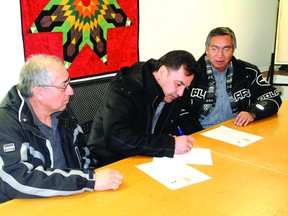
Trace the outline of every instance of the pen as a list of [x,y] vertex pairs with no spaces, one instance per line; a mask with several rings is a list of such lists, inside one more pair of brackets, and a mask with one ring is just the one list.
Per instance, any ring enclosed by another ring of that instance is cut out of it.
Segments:
[[180,127],[178,125],[178,131],[179,135],[184,135],[184,134]]

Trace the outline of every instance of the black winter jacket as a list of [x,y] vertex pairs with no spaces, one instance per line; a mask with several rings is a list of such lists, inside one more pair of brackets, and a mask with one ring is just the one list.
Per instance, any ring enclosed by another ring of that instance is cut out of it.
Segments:
[[33,116],[25,100],[15,86],[7,93],[0,106],[0,203],[15,198],[28,198],[58,196],[68,195],[80,193],[84,191],[93,191],[95,182],[94,169],[87,169],[90,162],[88,158],[89,151],[88,148],[82,145],[83,132],[71,110],[67,109],[62,112],[59,116],[58,128],[60,133],[63,151],[66,163],[69,168],[64,170],[56,169],[52,166],[53,153],[50,142],[45,137],[34,123]]
[[[237,113],[233,113],[235,117],[235,115],[241,111],[245,111],[250,112],[255,114],[256,116],[255,120],[261,119],[272,115],[278,112],[282,102],[278,90],[267,83],[267,82],[259,70],[256,66],[241,60],[237,59],[233,56],[232,61],[234,72],[232,79],[232,93],[234,100],[237,104]],[[206,95],[208,88],[208,79],[206,71],[206,63],[204,58],[205,54],[200,57],[198,61],[201,68],[201,72],[199,76],[194,78],[191,84],[190,89],[190,94],[188,100],[191,106],[190,107],[193,112],[195,118],[199,120],[200,113],[204,104],[204,99]],[[216,97],[213,98],[216,100]]]
[[156,81],[152,73],[155,69],[154,64],[155,60],[152,59],[145,63],[137,63],[129,67],[122,68],[118,73],[108,88],[107,92],[96,113],[88,142],[91,153],[98,162],[98,166],[102,166],[127,157],[136,155],[151,156],[164,156],[173,157],[175,148],[175,141],[172,135],[178,135],[177,125],[181,128],[185,134],[190,134],[199,130],[202,128],[185,109],[182,99],[178,99],[170,103],[165,105],[159,118],[153,134],[151,132],[153,114],[158,105],[164,98],[163,91]]

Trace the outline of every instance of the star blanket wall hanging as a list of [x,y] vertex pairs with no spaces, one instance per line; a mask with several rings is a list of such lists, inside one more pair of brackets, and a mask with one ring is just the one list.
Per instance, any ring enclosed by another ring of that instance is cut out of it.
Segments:
[[22,29],[25,59],[27,59],[30,55],[40,53],[55,55],[59,56],[63,61],[69,73],[71,78],[85,77],[97,74],[102,74],[116,71],[125,66],[129,66],[139,60],[138,43],[138,20],[138,0],[20,0],[21,7]]

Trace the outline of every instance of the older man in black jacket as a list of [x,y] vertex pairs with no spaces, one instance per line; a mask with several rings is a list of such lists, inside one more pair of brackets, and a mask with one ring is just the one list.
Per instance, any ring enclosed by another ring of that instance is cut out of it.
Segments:
[[57,196],[66,196],[81,193],[85,191],[116,189],[122,184],[123,178],[122,174],[115,170],[109,169],[104,169],[96,172],[90,165],[90,158],[89,151],[83,140],[83,132],[72,110],[67,106],[70,96],[75,93],[69,83],[69,75],[61,60],[57,57],[48,55],[38,54],[30,57],[25,64],[20,72],[18,85],[13,86],[4,98],[0,104],[0,203],[13,199],[20,198],[39,198]]
[[236,38],[234,33],[229,27],[219,27],[212,30],[207,37],[206,42],[206,52],[202,55],[198,61],[201,68],[201,74],[194,79],[190,87],[190,94],[188,100],[190,107],[193,112],[195,118],[199,120],[204,129],[232,118],[234,118],[234,123],[239,126],[246,126],[252,121],[270,116],[277,113],[282,102],[279,93],[277,89],[268,84],[256,66],[244,61],[235,58],[233,54],[236,48]]

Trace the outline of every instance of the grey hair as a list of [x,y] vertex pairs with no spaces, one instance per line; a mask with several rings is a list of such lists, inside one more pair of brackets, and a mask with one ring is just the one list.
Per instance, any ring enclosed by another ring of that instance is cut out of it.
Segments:
[[234,51],[237,47],[237,44],[236,37],[233,31],[228,27],[218,27],[216,28],[212,30],[211,30],[206,39],[205,45],[207,49],[209,47],[211,42],[211,38],[214,36],[225,35],[229,35],[231,37],[232,41],[232,47]]
[[32,95],[33,88],[36,86],[47,85],[51,85],[53,81],[51,74],[48,70],[49,64],[58,63],[63,64],[61,59],[56,56],[43,54],[37,54],[29,57],[24,65],[20,71],[19,77],[18,88],[22,95],[26,97],[31,97]]

